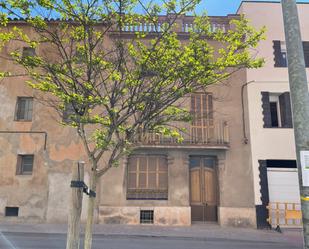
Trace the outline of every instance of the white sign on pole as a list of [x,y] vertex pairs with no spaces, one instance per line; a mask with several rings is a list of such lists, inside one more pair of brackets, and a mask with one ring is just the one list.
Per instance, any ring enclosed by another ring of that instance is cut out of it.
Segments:
[[300,151],[301,166],[302,170],[302,180],[303,186],[309,186],[309,151]]

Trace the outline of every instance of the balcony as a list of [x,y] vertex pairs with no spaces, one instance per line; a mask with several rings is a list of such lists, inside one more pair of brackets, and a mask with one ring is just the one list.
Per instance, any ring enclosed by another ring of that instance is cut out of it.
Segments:
[[229,132],[228,125],[226,121],[220,121],[206,127],[196,126],[192,126],[186,127],[186,132],[180,131],[183,141],[179,142],[174,138],[161,135],[163,134],[151,133],[141,133],[137,136],[135,140],[135,146],[140,147],[173,148],[199,148],[222,149],[229,149]]
[[[156,23],[144,21],[134,25],[127,25],[123,28],[122,32],[133,33],[137,32],[150,33],[157,33],[162,32],[163,26],[164,24],[169,22],[174,19],[172,15],[170,16],[159,16]],[[177,25],[174,31],[181,34],[188,34],[190,30],[194,29],[194,16],[180,16],[174,21]],[[209,17],[210,23],[210,32],[214,32],[219,29],[225,32],[230,28],[230,23],[231,18],[235,18],[235,16],[224,16],[220,17]]]

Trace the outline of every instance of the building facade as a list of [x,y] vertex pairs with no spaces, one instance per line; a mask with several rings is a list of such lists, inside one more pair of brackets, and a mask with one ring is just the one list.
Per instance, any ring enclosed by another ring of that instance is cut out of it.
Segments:
[[[290,210],[300,210],[300,202],[296,162],[295,145],[290,101],[286,49],[281,2],[264,1],[260,2],[256,1],[243,1],[240,6],[237,13],[242,14],[251,21],[252,26],[259,28],[266,26],[266,40],[260,42],[259,47],[252,54],[265,58],[266,63],[263,68],[252,70],[246,70],[246,83],[244,86],[243,97],[247,103],[247,109],[249,123],[246,132],[246,137],[250,146],[251,159],[250,163],[253,169],[254,181],[255,200],[257,219],[257,225],[262,228],[269,226],[268,221],[272,226],[281,225],[293,225],[292,221],[286,221],[283,215],[276,221],[276,214],[268,209],[268,205],[271,209],[280,209],[282,215],[286,209]],[[307,27],[309,23],[309,5],[304,3],[298,3],[298,7],[307,73],[308,76],[309,58],[309,33]],[[294,225],[300,225],[299,220]],[[270,216],[272,220],[267,220]]]
[[[136,142],[136,148],[130,157],[122,159],[119,166],[111,169],[102,177],[98,187],[95,212],[95,223],[131,224],[150,223],[158,225],[189,225],[194,221],[217,222],[222,225],[255,227],[256,223],[253,178],[249,147],[243,140],[243,123],[249,124],[248,115],[243,116],[241,93],[243,85],[246,81],[246,70],[241,70],[234,74],[225,82],[209,87],[206,92],[195,93],[185,98],[183,102],[196,117],[202,117],[187,125],[188,134],[184,134],[184,141],[180,144],[173,140],[144,133]],[[87,160],[82,144],[74,128],[62,126],[57,113],[51,108],[38,101],[36,97],[37,92],[26,85],[27,77],[4,78],[0,85],[0,220],[8,222],[29,222],[66,223],[70,196],[70,184],[72,168],[81,160],[86,162],[85,182],[89,179]],[[224,17],[211,17],[212,29],[229,29],[229,21],[239,16],[232,15]],[[179,27],[178,34],[185,40],[188,35],[188,29],[193,21],[192,17],[185,16],[178,20]],[[17,42],[5,48],[7,53],[11,49],[22,49],[23,54],[34,52]],[[7,61],[1,61],[1,70],[21,70]],[[27,31],[27,26],[21,21],[15,21],[15,25],[22,27]],[[87,202],[84,197],[82,217],[84,221]]]

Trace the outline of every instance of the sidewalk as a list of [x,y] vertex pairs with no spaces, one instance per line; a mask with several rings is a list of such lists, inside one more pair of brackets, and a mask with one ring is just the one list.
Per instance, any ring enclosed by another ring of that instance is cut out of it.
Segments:
[[[272,230],[262,230],[238,228],[224,228],[214,224],[195,224],[189,227],[171,227],[147,225],[105,225],[101,224],[94,226],[94,235],[113,236],[138,237],[159,237],[189,239],[205,240],[218,239],[238,240],[247,241],[284,242],[284,241],[298,245],[302,243],[302,233],[300,229],[283,229],[283,234]],[[67,230],[67,226],[64,224],[8,224],[0,223],[0,232],[10,232],[33,233],[65,234]]]

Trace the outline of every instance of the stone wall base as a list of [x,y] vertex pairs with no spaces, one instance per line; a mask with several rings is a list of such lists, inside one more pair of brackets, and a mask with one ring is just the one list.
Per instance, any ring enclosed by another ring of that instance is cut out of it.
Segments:
[[191,207],[127,207],[121,207],[103,206],[99,206],[99,223],[104,224],[128,224],[132,225],[136,224],[140,224],[140,210],[154,210],[154,225],[180,226],[187,226],[191,225]]
[[244,208],[238,207],[240,208],[230,207],[218,207],[218,214],[219,224],[222,226],[243,227],[247,227],[256,228],[256,214],[255,208]]

